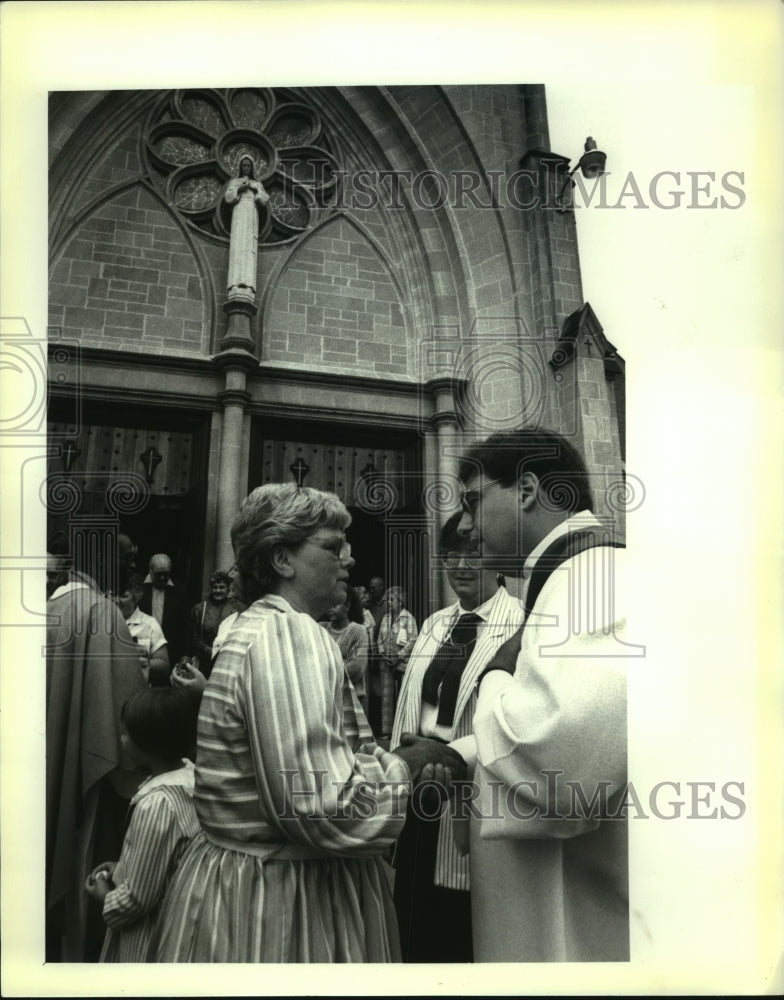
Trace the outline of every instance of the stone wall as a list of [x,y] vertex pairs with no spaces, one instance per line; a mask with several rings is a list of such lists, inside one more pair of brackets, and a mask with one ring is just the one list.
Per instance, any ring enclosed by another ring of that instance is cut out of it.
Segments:
[[297,364],[312,368],[352,371],[357,374],[409,377],[409,361],[406,326],[400,295],[387,264],[367,237],[345,218],[340,217],[324,225],[296,249],[274,287],[262,331],[262,361]]
[[203,354],[210,348],[206,286],[194,256],[192,244],[181,226],[147,187],[137,185],[101,202],[78,223],[52,269],[49,296],[49,324],[62,329],[65,338],[77,340],[86,345],[160,353]]

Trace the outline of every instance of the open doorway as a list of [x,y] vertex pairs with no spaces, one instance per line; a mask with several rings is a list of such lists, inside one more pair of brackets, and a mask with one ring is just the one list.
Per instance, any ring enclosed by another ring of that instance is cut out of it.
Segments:
[[[270,482],[295,482],[299,473],[301,484],[335,493],[350,511],[353,521],[347,532],[355,562],[350,579],[351,585],[367,584],[372,576],[382,576],[387,586],[402,585],[407,591],[409,609],[420,623],[428,608],[428,561],[429,543],[422,505],[422,458],[420,437],[412,431],[316,422],[256,419],[252,425],[249,472],[249,489]],[[380,488],[368,503],[368,476]]]

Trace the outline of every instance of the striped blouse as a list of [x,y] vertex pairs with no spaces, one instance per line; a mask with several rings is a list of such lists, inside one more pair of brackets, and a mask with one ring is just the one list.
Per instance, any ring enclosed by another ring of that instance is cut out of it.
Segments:
[[168,899],[160,961],[389,961],[398,957],[397,935],[388,879],[381,856],[396,839],[404,822],[411,777],[403,760],[371,743],[354,755],[346,738],[343,719],[345,673],[337,646],[311,617],[294,611],[284,599],[268,594],[240,615],[219,654],[203,698],[199,719],[195,803],[204,834],[187,853]]
[[108,928],[100,958],[100,962],[145,962],[154,960],[157,945],[158,915],[165,890],[184,850],[199,830],[193,799],[194,779],[193,764],[188,760],[181,769],[151,778],[144,782],[131,801],[131,818],[123,843],[121,854],[112,876],[115,887],[104,899],[103,916]]

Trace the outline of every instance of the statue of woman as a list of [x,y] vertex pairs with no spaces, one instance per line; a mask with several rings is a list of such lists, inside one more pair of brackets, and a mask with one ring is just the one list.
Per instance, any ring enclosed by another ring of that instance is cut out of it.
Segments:
[[254,165],[251,156],[245,155],[240,159],[238,176],[232,179],[227,185],[224,196],[225,203],[233,207],[232,211],[227,289],[229,298],[238,298],[251,301],[255,300],[259,222],[259,207],[268,204],[269,196],[261,183],[254,176]]

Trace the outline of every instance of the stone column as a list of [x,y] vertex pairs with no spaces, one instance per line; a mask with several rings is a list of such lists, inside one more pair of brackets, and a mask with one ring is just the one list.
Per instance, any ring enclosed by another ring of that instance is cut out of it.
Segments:
[[247,388],[248,375],[259,367],[255,352],[256,346],[251,333],[251,320],[257,311],[256,304],[230,299],[223,307],[228,315],[227,329],[220,345],[221,351],[212,360],[224,373],[224,389],[217,395],[222,411],[216,515],[216,531],[213,566],[225,570],[229,569],[234,560],[230,536],[231,525],[245,495],[247,483],[247,470],[242,464],[244,415],[251,398]]
[[[430,425],[435,435],[436,466],[434,471],[436,480],[430,487],[428,493],[434,531],[438,533],[447,519],[459,507],[459,485],[457,479],[461,443],[458,416],[455,406],[455,399],[463,385],[462,381],[449,377],[440,377],[427,381],[427,387],[435,400],[435,409],[430,418]],[[433,574],[438,580],[439,607],[445,606],[449,599],[448,589],[443,573]]]
[[256,202],[263,204],[269,199],[260,183],[251,179],[251,188],[243,192],[236,186],[248,178],[235,178],[228,186],[226,200],[233,206],[228,272],[228,297],[224,307],[227,318],[226,329],[213,362],[224,373],[224,389],[217,395],[222,411],[216,514],[216,529],[213,566],[227,571],[234,561],[230,529],[247,489],[247,470],[243,462],[243,431],[245,412],[251,398],[247,388],[248,375],[258,368],[257,346],[251,325],[258,309],[256,301],[258,237],[258,210]]
[[[458,416],[455,405],[455,398],[460,388],[459,381],[451,377],[442,377],[429,380],[426,386],[435,399],[435,409],[429,420],[437,435],[437,475],[443,489],[451,493],[455,490],[458,466],[458,454],[461,444],[459,435]],[[454,495],[454,504],[448,505],[457,508],[457,494]]]
[[241,458],[243,447],[242,436],[245,410],[251,398],[246,389],[246,371],[233,365],[225,369],[225,389],[217,395],[223,410],[219,463],[215,551],[214,566],[227,571],[234,561],[230,535],[230,529],[244,495],[247,470],[242,467]]

